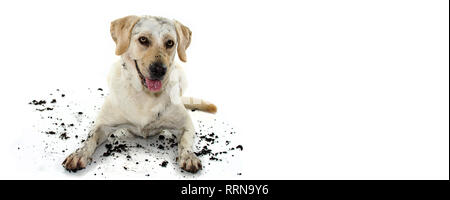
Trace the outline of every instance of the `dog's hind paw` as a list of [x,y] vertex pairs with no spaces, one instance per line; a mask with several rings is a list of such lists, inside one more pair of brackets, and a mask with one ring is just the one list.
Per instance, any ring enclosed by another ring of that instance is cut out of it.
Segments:
[[203,168],[200,160],[194,153],[189,151],[185,151],[179,155],[178,162],[180,167],[186,171],[193,173],[195,173]]
[[75,172],[79,170],[83,169],[88,165],[91,160],[90,156],[82,150],[80,149],[75,152],[71,154],[64,160],[62,164],[65,169],[71,172]]

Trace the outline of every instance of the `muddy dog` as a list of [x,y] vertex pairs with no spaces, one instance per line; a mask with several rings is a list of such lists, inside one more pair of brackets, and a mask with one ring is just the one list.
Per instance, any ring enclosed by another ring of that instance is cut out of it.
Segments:
[[81,147],[67,157],[62,164],[68,170],[73,172],[85,168],[92,159],[91,157],[98,146],[105,142],[112,133],[120,129],[125,129],[134,135],[143,137],[154,136],[166,129],[178,137],[178,163],[181,168],[189,172],[195,173],[202,168],[201,162],[193,152],[193,144],[195,133],[192,121],[186,109],[194,109],[211,113],[215,113],[217,109],[215,105],[205,101],[189,97],[181,97],[186,87],[186,80],[183,70],[175,61],[176,53],[181,61],[186,62],[186,49],[190,46],[192,31],[179,22],[160,17],[148,16],[127,16],[111,22],[110,30],[112,38],[116,44],[115,54],[122,58],[114,64],[108,78],[110,93],[106,98],[104,103],[87,138]]

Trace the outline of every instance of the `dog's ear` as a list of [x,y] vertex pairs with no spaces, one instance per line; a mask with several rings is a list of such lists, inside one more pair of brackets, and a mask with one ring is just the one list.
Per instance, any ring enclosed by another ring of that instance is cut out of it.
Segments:
[[130,43],[131,33],[132,30],[135,24],[139,21],[140,17],[132,15],[131,15],[121,18],[120,18],[111,22],[110,30],[112,38],[116,44],[116,48],[115,53],[116,55],[120,55],[124,53],[128,48]]
[[191,40],[192,33],[189,28],[185,26],[179,22],[175,20],[174,19],[177,35],[178,44],[177,47],[177,52],[180,60],[184,62],[188,61],[187,60],[185,50],[189,47]]

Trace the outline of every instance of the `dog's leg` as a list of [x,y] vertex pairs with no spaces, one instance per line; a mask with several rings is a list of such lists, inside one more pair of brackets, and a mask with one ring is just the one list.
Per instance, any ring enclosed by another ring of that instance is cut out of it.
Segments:
[[84,169],[87,165],[92,160],[91,157],[98,145],[102,144],[112,133],[120,127],[120,126],[95,125],[93,129],[90,132],[82,147],[78,149],[67,157],[62,164],[67,170],[74,172],[81,169]]
[[198,170],[202,169],[202,165],[201,162],[194,153],[193,150],[193,144],[194,140],[195,132],[191,119],[188,117],[185,124],[184,128],[182,131],[178,147],[178,162],[180,167],[185,170],[192,173],[196,173]]

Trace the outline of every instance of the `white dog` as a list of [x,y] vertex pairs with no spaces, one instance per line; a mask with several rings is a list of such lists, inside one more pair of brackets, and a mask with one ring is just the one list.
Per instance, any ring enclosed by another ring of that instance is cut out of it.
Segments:
[[216,105],[200,100],[182,96],[186,83],[184,73],[179,65],[174,62],[176,53],[181,61],[186,62],[186,51],[191,41],[191,32],[188,28],[177,21],[159,17],[147,16],[128,16],[111,22],[111,35],[116,45],[116,55],[120,55],[121,59],[113,67],[108,78],[108,84],[110,88],[110,93],[107,97],[88,137],[80,148],[66,158],[62,164],[68,171],[76,171],[84,168],[91,161],[91,157],[97,147],[101,144],[115,131],[119,129],[125,129],[135,135],[145,137],[158,134],[163,130],[167,130],[176,135],[179,143],[178,148],[178,163],[184,170],[194,173],[202,168],[201,161],[197,158],[192,149],[195,132],[192,121],[186,109],[195,109],[212,113],[216,112]]

